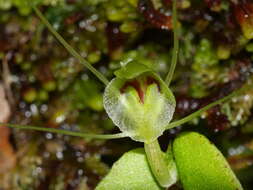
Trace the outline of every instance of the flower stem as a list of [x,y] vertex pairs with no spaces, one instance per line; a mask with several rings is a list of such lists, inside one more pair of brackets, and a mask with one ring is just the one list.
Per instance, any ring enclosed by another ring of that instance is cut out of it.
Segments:
[[171,167],[175,163],[170,163],[170,161],[174,162],[174,160],[169,160],[165,153],[160,149],[160,144],[159,146],[158,140],[156,140],[150,143],[145,143],[144,146],[147,158],[152,172],[158,182],[161,186],[166,188],[170,186],[176,182],[177,180],[177,174],[175,170],[175,167]]
[[109,82],[106,77],[95,68],[86,60],[78,53],[77,52],[72,46],[67,43],[64,39],[53,27],[44,16],[38,8],[34,7],[33,8],[34,10],[37,15],[46,26],[49,30],[55,37],[66,49],[69,53],[73,56],[82,64],[86,66],[86,68],[90,70],[100,81],[106,85],[109,83]]

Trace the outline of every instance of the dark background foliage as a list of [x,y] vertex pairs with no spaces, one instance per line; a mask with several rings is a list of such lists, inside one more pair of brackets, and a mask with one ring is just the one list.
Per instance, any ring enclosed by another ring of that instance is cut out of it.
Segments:
[[[0,122],[11,122],[21,124],[31,124],[40,126],[92,133],[113,133],[119,131],[104,113],[102,102],[103,86],[87,69],[71,56],[66,51],[53,37],[32,11],[29,2],[21,0],[0,0],[0,81]],[[178,0],[178,7],[180,27],[180,44],[179,61],[172,84],[172,88],[177,100],[175,119],[187,115],[243,86],[252,86],[253,34],[253,3],[249,0],[238,1],[220,0]],[[169,69],[173,45],[172,39],[171,0],[37,0],[32,2],[37,4],[50,22],[81,55],[109,78],[113,78],[113,72],[129,60],[136,60],[151,67],[164,76]],[[104,141],[82,139],[48,133],[14,130],[2,127],[0,134],[0,189],[33,189],[76,190],[93,189],[108,171],[113,162],[129,149],[143,146],[128,139]],[[245,188],[249,190],[253,188],[253,121],[252,117],[253,97],[253,88],[249,88],[245,92],[229,101],[206,112],[183,128],[180,126],[164,134],[159,140],[165,149],[174,136],[184,130],[193,130],[201,132],[217,145],[226,157]],[[170,189],[180,189],[179,185]]]

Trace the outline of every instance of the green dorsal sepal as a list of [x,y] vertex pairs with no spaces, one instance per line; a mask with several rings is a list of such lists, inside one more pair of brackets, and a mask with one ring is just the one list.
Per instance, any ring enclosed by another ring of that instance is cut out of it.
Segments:
[[229,165],[226,160],[221,153],[207,138],[202,135],[195,132],[188,132],[182,134],[177,137],[173,143],[173,152],[180,179],[182,183],[185,190],[241,190],[243,189],[240,183],[231,169]]
[[132,79],[146,72],[153,72],[152,69],[145,65],[135,61],[132,61],[128,63],[120,69],[114,72],[114,73],[117,78],[126,79]]

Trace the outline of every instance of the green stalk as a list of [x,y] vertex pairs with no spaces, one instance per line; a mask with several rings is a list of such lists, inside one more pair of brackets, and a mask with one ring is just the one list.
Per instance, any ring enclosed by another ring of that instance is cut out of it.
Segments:
[[147,158],[152,172],[158,182],[161,186],[166,188],[170,186],[175,183],[177,179],[177,175],[172,168],[168,167],[172,165],[167,159],[166,155],[160,148],[160,144],[159,146],[158,140],[156,140],[150,143],[144,143],[144,146]]
[[29,130],[33,130],[45,132],[55,133],[59,134],[72,136],[84,138],[97,139],[115,139],[127,137],[124,133],[110,134],[83,134],[85,133],[71,131],[58,129],[52,128],[47,128],[35,126],[25,125],[21,125],[5,123],[0,123],[0,127],[6,126],[12,128]]
[[168,73],[166,77],[165,81],[169,87],[172,80],[176,66],[178,57],[179,45],[178,27],[177,20],[177,1],[175,0],[173,0],[173,12],[172,16],[173,22],[173,30],[174,46],[172,58],[171,65]]
[[67,43],[64,39],[53,27],[43,15],[38,8],[34,7],[33,8],[34,10],[37,15],[46,26],[49,30],[55,37],[66,49],[70,54],[76,58],[79,62],[87,67],[100,81],[106,85],[109,83],[109,82],[105,76],[101,73],[86,60],[73,48]]

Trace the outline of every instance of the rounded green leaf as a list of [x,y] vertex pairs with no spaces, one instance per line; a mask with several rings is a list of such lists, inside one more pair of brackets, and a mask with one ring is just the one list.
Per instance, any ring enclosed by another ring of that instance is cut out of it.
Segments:
[[160,190],[162,189],[157,183],[154,177],[153,176],[148,164],[144,150],[145,149],[139,148],[141,149],[136,149],[124,154],[117,162],[115,162],[111,170],[107,176],[100,182],[96,188],[96,190]]
[[242,187],[226,160],[218,149],[204,136],[194,132],[188,132],[182,134],[176,138],[173,144],[173,151],[180,179],[182,183],[185,190],[242,190]]
[[118,78],[113,79],[105,89],[103,101],[104,101],[104,107],[107,113],[114,123],[124,133],[134,140],[142,142],[151,142],[157,139],[166,129],[166,127],[169,123],[174,113],[176,103],[173,95],[165,83],[161,80],[159,76],[151,72],[145,72],[133,79],[128,79]]

